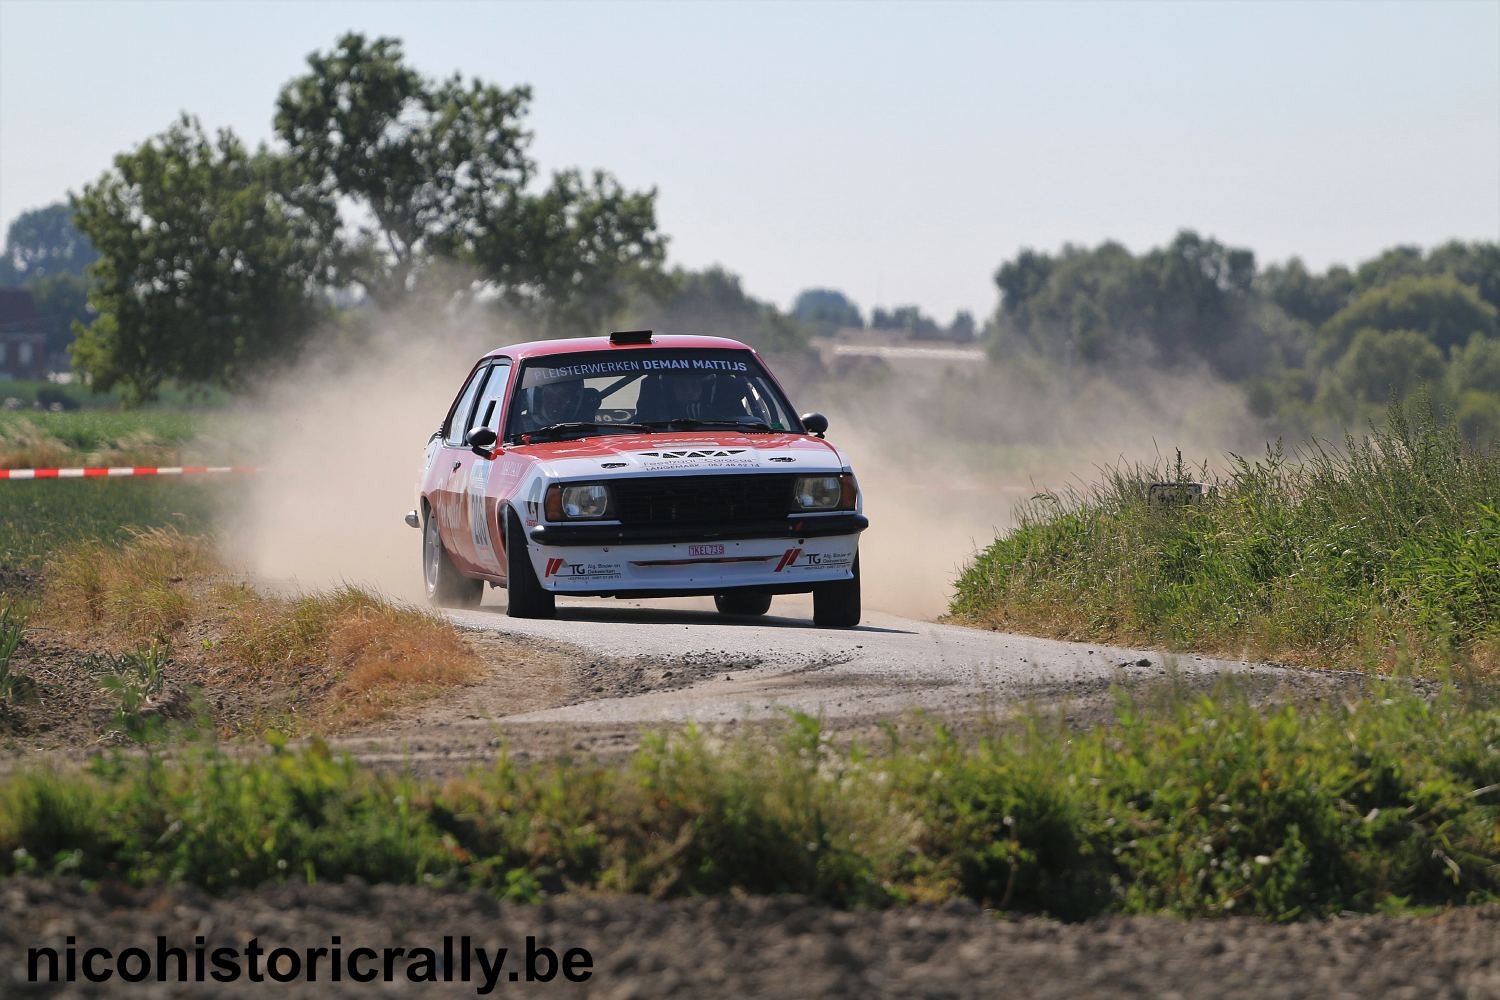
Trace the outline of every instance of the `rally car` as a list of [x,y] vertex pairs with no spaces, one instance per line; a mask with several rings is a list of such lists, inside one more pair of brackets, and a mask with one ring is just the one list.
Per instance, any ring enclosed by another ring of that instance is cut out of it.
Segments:
[[637,598],[711,595],[724,615],[754,616],[766,613],[775,594],[812,593],[816,625],[851,628],[861,619],[858,536],[868,526],[857,481],[844,455],[823,437],[829,422],[817,412],[798,416],[756,352],[734,340],[630,331],[603,337],[523,343],[491,352],[476,363],[427,445],[416,507],[405,518],[421,531],[426,591],[436,606],[477,606],[485,583],[505,588],[511,617],[552,617],[558,594]]

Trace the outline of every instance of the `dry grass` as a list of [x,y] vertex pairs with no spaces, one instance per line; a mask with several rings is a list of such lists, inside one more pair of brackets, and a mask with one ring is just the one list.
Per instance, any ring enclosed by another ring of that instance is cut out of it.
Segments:
[[373,593],[352,586],[289,598],[269,596],[236,579],[204,541],[165,528],[136,532],[121,546],[88,541],[62,551],[47,564],[36,622],[64,636],[117,650],[154,639],[169,643],[189,682],[218,690],[262,686],[268,681],[293,694],[288,709],[300,724],[326,732],[378,718],[396,706],[480,678],[483,663],[446,620],[425,611],[392,603]]

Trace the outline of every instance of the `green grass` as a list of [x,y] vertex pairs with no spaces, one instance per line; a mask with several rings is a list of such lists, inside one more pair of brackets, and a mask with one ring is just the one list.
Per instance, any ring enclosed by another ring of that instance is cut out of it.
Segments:
[[[222,502],[236,493],[235,486],[221,479],[154,479],[142,477],[101,480],[0,480],[0,570],[36,570],[49,555],[82,540],[116,541],[135,530],[166,526],[193,534],[207,532]],[[242,423],[235,415],[154,409],[130,411],[0,412],[0,468],[17,468],[95,465],[246,464],[232,440]]]
[[1435,658],[1450,648],[1494,665],[1500,657],[1500,452],[1472,452],[1450,426],[1423,413],[1397,407],[1384,427],[1339,449],[1313,446],[1291,457],[1274,448],[1257,461],[1234,458],[1229,473],[1216,478],[1214,494],[1201,504],[1172,508],[1147,508],[1149,483],[1184,478],[1182,469],[1148,466],[1116,467],[1092,490],[1038,497],[1023,514],[1018,528],[976,556],[957,583],[952,612],[962,620],[1083,639],[1159,643],[1174,647],[1299,657],[1316,662],[1351,662],[1369,650],[1406,647]]
[[1247,914],[1275,920],[1490,901],[1500,898],[1500,710],[1444,689],[1432,700],[1392,687],[1351,703],[1261,711],[1231,687],[1206,697],[1177,694],[1147,708],[1121,699],[1116,724],[1081,733],[1039,720],[1023,733],[963,742],[934,726],[876,749],[836,747],[813,719],[792,718],[771,750],[755,735],[727,741],[696,730],[649,738],[628,765],[566,760],[522,766],[503,755],[491,767],[442,785],[365,771],[319,746],[249,758],[209,750],[105,759],[88,774],[31,770],[0,779],[0,871],[192,884],[217,893],[268,882],[360,878],[377,882],[448,884],[523,900],[567,888],[672,895],[799,892],[837,906],[876,906],[962,897],[1002,909],[1076,919],[1112,913]]
[[117,542],[139,529],[171,526],[189,534],[208,533],[223,504],[231,500],[237,485],[209,477],[141,478],[98,480],[0,481],[0,569],[36,571],[55,553],[82,540]]
[[[123,404],[122,392],[117,391],[101,394],[92,393],[87,386],[77,383],[64,385],[42,380],[17,380],[0,381],[0,400],[15,399],[28,409],[39,403],[45,408],[56,402],[66,410],[119,410]],[[188,408],[201,409],[222,407],[230,401],[229,394],[217,389],[184,389],[171,384],[164,386],[159,399],[140,410],[163,409],[167,410]]]
[[39,411],[0,412],[0,469],[70,465],[178,464],[188,459],[207,459],[206,464],[232,464],[233,435],[240,422],[234,414],[162,410],[120,411],[90,410],[58,413]]

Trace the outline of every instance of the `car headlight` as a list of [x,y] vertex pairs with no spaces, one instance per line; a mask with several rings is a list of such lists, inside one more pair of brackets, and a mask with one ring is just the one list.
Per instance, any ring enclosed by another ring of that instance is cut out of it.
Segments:
[[552,485],[547,492],[545,510],[547,519],[555,521],[605,518],[610,513],[610,495],[606,485],[598,483],[575,485]]
[[795,482],[793,493],[795,509],[807,511],[853,510],[856,488],[853,475],[847,474],[799,477]]

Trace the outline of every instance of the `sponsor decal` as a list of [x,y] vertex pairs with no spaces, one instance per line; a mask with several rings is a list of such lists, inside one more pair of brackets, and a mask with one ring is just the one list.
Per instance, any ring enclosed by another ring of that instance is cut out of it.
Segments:
[[617,562],[570,562],[561,557],[550,557],[546,562],[543,579],[576,580],[610,580],[619,579],[622,575],[623,565]]
[[837,552],[829,553],[805,552],[801,547],[787,549],[773,572],[803,568],[810,569],[843,569],[851,566],[854,558],[852,553]]
[[736,449],[726,448],[700,447],[700,448],[654,451],[645,451],[637,453],[641,457],[657,459],[719,458],[726,458],[744,454],[748,449],[740,448]]
[[725,552],[725,546],[722,544],[693,544],[689,546],[689,556],[697,557],[700,556],[722,556]]
[[608,375],[667,370],[687,370],[691,371],[748,373],[750,369],[746,361],[709,358],[637,358],[637,359],[602,361],[536,369],[528,378],[528,385],[544,382]]

